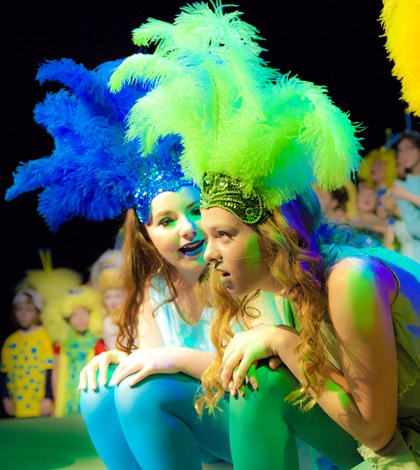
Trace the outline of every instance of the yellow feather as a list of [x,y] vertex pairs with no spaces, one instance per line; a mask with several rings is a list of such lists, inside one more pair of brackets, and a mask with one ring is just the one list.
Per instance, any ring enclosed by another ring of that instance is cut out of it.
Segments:
[[394,62],[392,73],[401,81],[402,98],[408,105],[409,111],[420,117],[420,0],[383,0],[384,5],[380,18],[385,32],[386,40],[385,46],[390,59]]

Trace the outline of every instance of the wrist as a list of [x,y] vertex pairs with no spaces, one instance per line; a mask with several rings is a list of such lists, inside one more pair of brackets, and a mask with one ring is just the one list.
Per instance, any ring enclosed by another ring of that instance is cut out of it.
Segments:
[[275,351],[284,362],[287,362],[287,358],[290,353],[294,354],[294,350],[296,346],[298,341],[299,335],[298,331],[293,327],[284,324],[275,325],[274,332],[274,341]]

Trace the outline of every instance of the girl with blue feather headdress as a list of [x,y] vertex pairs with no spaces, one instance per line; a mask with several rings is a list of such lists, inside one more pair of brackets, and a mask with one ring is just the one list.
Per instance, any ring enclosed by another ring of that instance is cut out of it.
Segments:
[[194,398],[199,388],[201,374],[214,358],[214,349],[208,334],[213,311],[197,299],[194,288],[201,280],[204,267],[204,238],[200,227],[199,190],[181,171],[179,158],[182,147],[179,137],[172,135],[161,139],[147,155],[139,153],[140,141],[128,142],[125,138],[125,118],[130,108],[148,89],[150,85],[141,83],[114,94],[109,91],[108,84],[111,73],[122,61],[106,62],[92,71],[69,59],[43,63],[36,74],[39,82],[54,81],[64,85],[35,107],[35,119],[54,138],[55,148],[50,156],[20,164],[15,173],[13,186],[7,190],[6,199],[10,200],[27,191],[40,190],[38,210],[53,231],[71,218],[80,217],[95,221],[118,217],[125,212],[125,223],[121,230],[123,259],[121,275],[127,298],[116,320],[119,328],[117,348],[98,355],[81,371],[80,382],[82,414],[94,446],[107,468],[201,469],[204,461],[231,461],[228,431],[228,402],[224,401],[221,407],[226,410],[215,420],[209,416],[199,421],[194,406]]

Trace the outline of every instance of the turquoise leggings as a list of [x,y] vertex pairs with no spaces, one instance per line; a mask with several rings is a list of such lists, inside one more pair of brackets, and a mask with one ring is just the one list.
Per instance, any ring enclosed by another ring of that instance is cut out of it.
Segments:
[[[220,407],[224,410],[215,417],[204,414],[201,421],[194,407],[194,401],[200,386],[200,382],[182,373],[169,375],[152,375],[133,387],[127,386],[126,379],[114,387],[105,386],[96,391],[81,392],[81,411],[92,441],[98,453],[108,470],[121,469],[164,470],[201,470],[203,462],[222,460],[232,463],[229,442],[229,407],[228,399],[221,400]],[[109,380],[115,367],[111,367],[108,376]]]
[[303,412],[297,407],[289,404],[284,398],[299,386],[296,379],[287,368],[281,367],[275,371],[264,365],[257,369],[259,388],[256,392],[247,388],[244,397],[239,397],[230,401],[230,418],[231,446],[235,470],[247,470],[251,469],[268,470],[299,470],[298,454],[296,442],[297,437],[304,441],[341,469],[351,469],[363,460],[357,451],[357,442],[337,424],[325,414],[317,404],[310,412]]

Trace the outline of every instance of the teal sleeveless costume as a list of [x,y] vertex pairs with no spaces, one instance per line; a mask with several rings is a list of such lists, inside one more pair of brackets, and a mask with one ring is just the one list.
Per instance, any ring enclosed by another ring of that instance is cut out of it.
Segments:
[[[125,469],[162,470],[202,470],[202,462],[222,461],[231,462],[229,439],[229,403],[227,398],[222,400],[220,404],[223,410],[214,417],[206,414],[200,419],[194,407],[196,396],[200,391],[200,381],[182,373],[176,374],[157,374],[148,377],[133,387],[128,386],[126,378],[117,386],[100,386],[98,391],[89,390],[81,393],[81,410],[91,439],[100,457],[109,470]],[[154,308],[159,307],[156,313],[156,319],[166,346],[181,346],[208,351],[214,350],[209,338],[209,330],[211,318],[211,309],[205,309],[197,326],[190,326],[181,319],[174,302],[161,304],[170,297],[168,289],[163,278],[155,278],[150,292]],[[108,382],[116,367],[112,365],[108,374]]]

